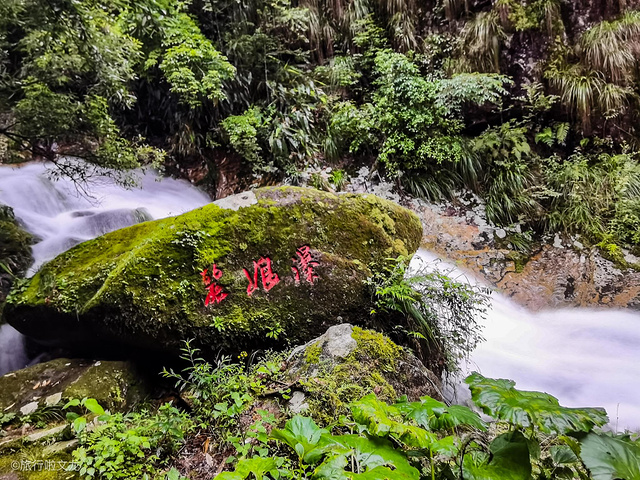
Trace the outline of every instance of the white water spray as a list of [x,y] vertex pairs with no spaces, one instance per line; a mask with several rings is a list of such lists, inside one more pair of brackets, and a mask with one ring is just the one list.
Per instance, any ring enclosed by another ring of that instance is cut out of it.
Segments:
[[[82,195],[71,180],[63,178],[54,182],[50,178],[49,165],[42,163],[34,163],[18,167],[0,166],[0,203],[13,207],[16,218],[37,238],[33,248],[34,263],[29,270],[28,276],[33,275],[41,265],[77,244],[115,230],[143,221],[181,214],[211,202],[208,196],[185,181],[161,177],[154,172],[136,172],[138,188],[125,189],[109,177],[94,177],[85,187],[91,196]],[[27,361],[22,336],[7,324],[0,327],[0,375],[24,366]]]
[[[632,312],[608,309],[569,309],[551,310],[534,313],[526,310],[494,291],[484,324],[483,336],[486,340],[477,347],[467,365],[463,366],[465,376],[475,370],[488,377],[513,379],[518,389],[542,391],[557,397],[562,405],[572,407],[604,407],[609,415],[611,427],[621,431],[626,429],[640,431],[640,314]],[[434,267],[461,282],[479,284],[473,276],[443,261]],[[420,248],[414,262],[433,262],[438,257]]]

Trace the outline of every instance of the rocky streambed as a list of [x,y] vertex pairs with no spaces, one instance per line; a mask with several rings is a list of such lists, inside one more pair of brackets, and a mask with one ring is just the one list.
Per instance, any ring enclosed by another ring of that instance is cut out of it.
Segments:
[[[586,241],[575,236],[550,236],[534,242],[522,234],[518,226],[508,229],[496,227],[487,223],[482,199],[468,192],[462,192],[451,202],[433,203],[398,194],[394,185],[379,178],[369,179],[369,170],[363,167],[345,188],[350,192],[369,192],[404,205],[418,215],[423,225],[422,247],[450,260],[495,288],[502,294],[531,311],[573,307],[594,308],[598,307],[640,309],[640,258],[623,249],[613,258],[597,247],[589,247]],[[327,176],[326,170],[315,174]]]

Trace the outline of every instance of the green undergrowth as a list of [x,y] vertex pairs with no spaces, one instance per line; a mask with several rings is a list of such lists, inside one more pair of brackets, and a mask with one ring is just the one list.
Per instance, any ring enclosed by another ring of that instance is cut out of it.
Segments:
[[[124,478],[175,480],[202,478],[203,473],[188,458],[195,453],[184,446],[198,439],[198,453],[204,447],[219,464],[211,466],[221,471],[218,480],[428,480],[527,480],[612,479],[636,480],[640,456],[640,443],[636,435],[606,433],[601,430],[609,420],[603,408],[566,408],[547,393],[517,390],[511,380],[487,378],[475,372],[466,379],[475,408],[447,404],[426,395],[414,401],[383,390],[351,392],[352,398],[339,409],[327,402],[323,418],[313,414],[314,405],[307,414],[292,415],[285,407],[290,392],[282,368],[286,356],[271,354],[248,366],[223,357],[216,365],[205,362],[187,345],[184,352],[190,366],[182,372],[165,371],[165,375],[176,380],[184,402],[180,409],[168,402],[159,407],[144,406],[131,413],[109,413],[94,398],[74,399],[65,405],[70,437],[79,441],[73,453],[60,456],[74,461],[73,479],[96,480]],[[391,367],[398,358],[400,348],[370,332],[354,329],[353,337],[365,353],[386,360]],[[14,459],[42,455],[38,444],[1,457],[0,472]],[[21,477],[27,480],[57,478],[42,472],[38,475]],[[336,385],[325,385],[327,391]]]
[[238,460],[234,471],[220,474],[220,480],[267,479],[370,479],[387,480],[452,479],[515,480],[581,478],[608,478],[598,472],[608,467],[614,475],[630,480],[635,476],[627,476],[639,465],[633,455],[640,451],[640,444],[630,436],[605,434],[598,430],[609,420],[602,409],[562,408],[554,397],[543,393],[516,390],[512,381],[489,379],[473,373],[466,381],[470,386],[474,403],[489,416],[483,420],[475,411],[463,406],[449,406],[428,396],[411,403],[405,397],[393,402],[384,402],[371,393],[350,403],[348,413],[331,422],[319,424],[308,416],[296,415],[261,439],[262,454],[257,448],[253,454]]

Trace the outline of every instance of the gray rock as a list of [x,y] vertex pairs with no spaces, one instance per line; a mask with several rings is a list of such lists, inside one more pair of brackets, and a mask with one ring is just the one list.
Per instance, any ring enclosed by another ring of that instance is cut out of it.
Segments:
[[309,405],[306,401],[306,396],[303,392],[299,391],[295,391],[292,395],[288,403],[289,410],[294,414],[299,414],[309,409]]
[[563,248],[563,244],[561,239],[559,235],[557,233],[554,237],[553,243],[553,247],[558,248]]
[[45,398],[45,405],[49,406],[53,406],[57,404],[61,401],[62,397],[62,392],[57,392],[57,393],[50,395]]
[[[305,352],[310,348],[316,346],[320,347],[318,363],[334,363],[345,358],[357,348],[357,341],[352,337],[353,327],[351,324],[343,324],[330,327],[323,335],[301,346],[296,347],[292,352],[289,358],[290,363],[292,359],[295,366],[305,361]],[[312,367],[312,376],[317,372],[317,368]]]
[[38,409],[38,405],[39,405],[37,401],[36,401],[28,403],[20,408],[20,413],[23,415],[28,415],[34,412]]
[[54,427],[36,431],[25,437],[24,440],[30,442],[35,442],[58,435],[60,433],[65,429],[67,425],[63,423],[63,425],[56,426]]
[[91,397],[96,399],[103,407],[112,411],[126,410],[145,398],[152,395],[153,387],[150,381],[131,362],[113,361],[96,362],[74,359],[72,360],[61,358],[16,371],[0,378],[0,412],[19,412],[23,415],[31,414],[40,406],[50,406],[58,404],[62,399]]
[[258,200],[254,192],[252,191],[248,191],[237,194],[228,196],[219,200],[214,201],[213,203],[222,208],[236,211],[241,208],[256,204]]
[[[428,395],[435,398],[442,398],[440,390],[441,383],[437,376],[409,351],[398,346],[382,334],[374,331],[358,329],[349,324],[334,325],[324,334],[308,343],[293,350],[287,362],[288,366],[285,376],[293,383],[304,387],[311,385],[311,390],[293,393],[291,409],[305,408],[309,401],[309,395],[318,395],[312,385],[329,385],[338,382],[336,391],[326,392],[340,397],[339,390],[347,385],[353,385],[362,390],[362,395],[373,392],[385,394],[394,391],[397,396],[406,395],[411,399],[417,399],[421,396]],[[388,400],[395,401],[395,397]]]
[[80,441],[76,439],[60,442],[49,445],[43,449],[43,457],[52,456],[61,453],[65,452],[69,452],[75,449]]

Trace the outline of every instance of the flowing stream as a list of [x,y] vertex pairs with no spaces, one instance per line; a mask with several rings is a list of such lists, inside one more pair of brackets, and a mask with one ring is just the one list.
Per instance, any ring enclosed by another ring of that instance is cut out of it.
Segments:
[[[640,315],[626,311],[569,309],[530,313],[497,293],[492,293],[490,308],[486,315],[484,334],[486,341],[477,348],[465,368],[467,372],[476,370],[487,376],[514,379],[518,388],[545,391],[557,397],[564,406],[601,406],[607,408],[613,428],[640,430]],[[13,207],[17,218],[38,238],[33,248],[34,263],[28,274],[33,274],[40,265],[76,244],[116,229],[142,221],[179,214],[209,203],[209,198],[187,182],[160,178],[153,172],[139,174],[139,182],[142,188],[124,189],[107,178],[96,178],[87,188],[92,198],[83,197],[69,180],[50,181],[45,164],[35,163],[20,167],[0,166],[0,202]],[[25,366],[29,361],[25,352],[23,337],[8,325],[0,326],[0,375]],[[472,277],[443,261],[437,268],[443,269],[459,280],[477,283]],[[424,250],[419,250],[416,261],[432,262],[437,257]]]
[[[15,216],[36,239],[32,249],[34,262],[26,275],[31,276],[44,263],[75,245],[114,230],[148,220],[180,214],[209,203],[209,197],[185,181],[159,177],[154,171],[136,173],[138,188],[124,189],[111,178],[103,176],[92,178],[84,188],[89,196],[79,191],[74,183],[67,179],[51,180],[49,166],[43,163],[31,163],[21,167],[0,166],[0,204],[10,205],[14,210]],[[8,325],[1,325],[0,330],[0,375],[22,367],[29,363],[25,350],[24,339],[17,331]]]
[[[548,310],[534,313],[524,309],[497,292],[492,292],[488,311],[484,323],[483,335],[486,341],[480,344],[463,367],[463,377],[475,370],[487,377],[513,379],[518,389],[543,391],[557,397],[563,406],[576,407],[604,407],[609,415],[611,428],[621,432],[626,429],[640,432],[640,314],[622,310],[604,309],[564,309]],[[428,268],[436,268],[461,282],[480,284],[474,277],[428,251],[420,248],[411,267],[416,268],[423,261]]]

